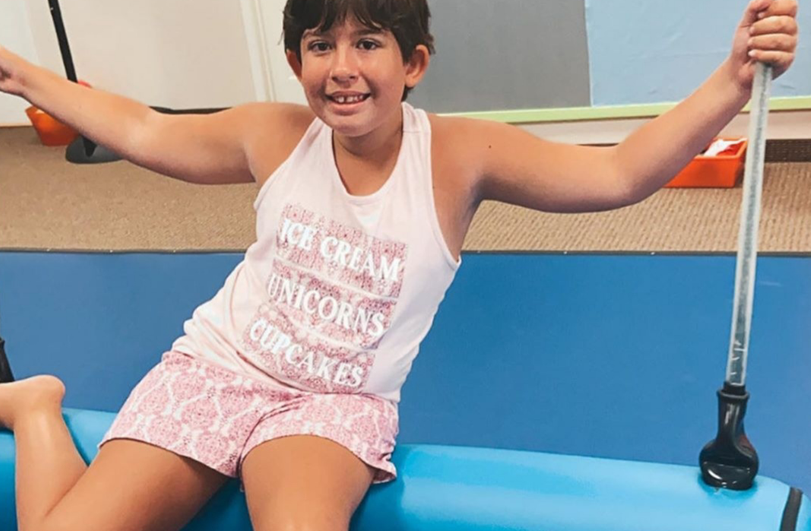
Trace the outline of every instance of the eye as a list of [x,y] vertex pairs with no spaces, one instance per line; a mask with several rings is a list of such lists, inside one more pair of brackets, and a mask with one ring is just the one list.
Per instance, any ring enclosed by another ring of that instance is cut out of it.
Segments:
[[307,48],[309,51],[320,52],[325,52],[329,50],[329,44],[324,41],[314,41],[309,44]]
[[371,51],[380,47],[379,43],[373,40],[365,39],[359,42],[358,47],[366,51]]

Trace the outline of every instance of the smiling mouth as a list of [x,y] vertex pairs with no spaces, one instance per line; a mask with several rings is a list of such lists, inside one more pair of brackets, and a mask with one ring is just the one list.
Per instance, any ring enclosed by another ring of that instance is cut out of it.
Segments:
[[342,96],[328,95],[327,98],[333,102],[344,105],[361,103],[369,98],[371,94],[361,94],[363,95]]

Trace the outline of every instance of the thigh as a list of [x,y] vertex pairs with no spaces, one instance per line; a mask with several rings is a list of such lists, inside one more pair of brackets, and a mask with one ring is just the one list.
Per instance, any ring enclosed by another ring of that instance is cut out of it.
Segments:
[[375,469],[367,465],[349,450],[335,442],[321,437],[308,435],[297,435],[279,438],[258,445],[244,459],[242,467],[242,477],[252,523],[255,531],[268,531],[280,529],[301,529],[346,531],[353,514],[365,495],[375,475]]
[[45,529],[57,531],[95,530],[116,531],[175,531],[185,525],[226,481],[227,477],[197,462],[143,442],[123,439],[117,439],[104,444],[84,475],[47,517]]

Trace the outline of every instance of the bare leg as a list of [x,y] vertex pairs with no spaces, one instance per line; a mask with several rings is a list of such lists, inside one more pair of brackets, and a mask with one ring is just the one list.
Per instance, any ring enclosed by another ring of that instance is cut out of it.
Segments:
[[40,522],[77,481],[87,468],[72,440],[61,414],[61,405],[65,390],[62,382],[53,377],[43,376],[0,385],[0,424],[14,431],[16,451],[16,486],[19,529],[32,529],[31,523]]
[[313,531],[347,531],[352,516],[372,483],[374,471],[348,450],[333,441],[318,437],[305,435],[284,437],[263,443],[252,450],[244,460],[242,470],[247,502],[253,526],[256,531],[269,531],[281,529],[305,529]]
[[61,406],[65,388],[57,378],[42,376],[0,385],[0,425],[14,431],[16,454],[16,488],[19,531],[45,531],[57,529],[119,529],[124,530],[177,529],[186,523],[226,480],[224,476],[198,463],[144,443],[118,440],[105,444],[89,469],[77,451],[62,417]]

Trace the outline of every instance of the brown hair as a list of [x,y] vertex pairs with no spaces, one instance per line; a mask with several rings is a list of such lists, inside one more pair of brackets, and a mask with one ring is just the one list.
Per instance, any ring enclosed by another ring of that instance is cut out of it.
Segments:
[[[434,39],[429,30],[430,11],[426,0],[288,0],[284,9],[284,20],[283,25],[285,49],[294,52],[301,62],[301,40],[304,33],[309,30],[329,31],[333,25],[343,23],[348,15],[355,17],[359,23],[371,29],[391,31],[399,45],[404,62],[409,61],[417,45],[425,45],[430,53],[434,53]],[[405,87],[403,98],[404,101],[412,88]]]

